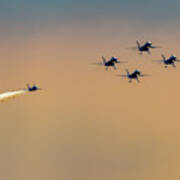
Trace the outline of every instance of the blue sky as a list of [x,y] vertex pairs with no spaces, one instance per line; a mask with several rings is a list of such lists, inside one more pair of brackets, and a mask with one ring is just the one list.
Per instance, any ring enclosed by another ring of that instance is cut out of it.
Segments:
[[166,0],[159,0],[157,1],[153,0],[149,1],[135,0],[137,1],[130,0],[126,0],[121,1],[115,0],[110,1],[104,0],[95,1],[95,0],[88,1],[78,0],[73,1],[73,0],[30,0],[32,1],[26,0],[0,0],[0,20],[17,21],[22,21],[22,20],[26,21],[37,20],[37,19],[42,20],[49,18],[65,19],[72,18],[81,18],[85,20],[90,17],[104,16],[104,17],[108,16],[121,18],[121,16],[125,17],[138,18],[143,18],[149,21],[156,20],[165,20],[163,19],[172,20],[180,17],[179,7],[180,3],[179,1],[175,0],[170,1]]
[[92,28],[95,32],[98,24],[100,31],[103,29],[112,28],[117,29],[117,25],[121,25],[122,28],[125,24],[128,29],[133,29],[138,32],[142,29],[143,32],[147,30],[151,30],[171,28],[171,25],[175,29],[179,28],[179,23],[180,13],[179,8],[180,2],[177,0],[167,1],[169,0],[151,0],[147,1],[139,0],[114,0],[110,1],[106,0],[98,0],[100,1],[92,0],[91,1],[85,0],[14,0],[0,0],[0,24],[1,36],[12,35],[28,35],[33,33],[39,31],[50,28],[55,29],[60,26],[64,28],[64,29],[77,28],[81,29],[86,28]]

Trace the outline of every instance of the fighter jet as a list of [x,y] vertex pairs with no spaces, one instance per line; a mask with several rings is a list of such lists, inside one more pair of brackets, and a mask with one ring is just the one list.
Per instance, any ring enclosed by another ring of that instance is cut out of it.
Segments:
[[129,83],[131,83],[134,78],[137,82],[141,82],[139,81],[139,77],[150,76],[147,74],[143,74],[138,70],[136,68],[136,71],[135,69],[133,73],[129,73],[128,69],[127,71],[126,69],[127,75],[118,75],[116,76],[128,78],[129,79]]
[[103,62],[98,63],[94,63],[92,64],[100,65],[104,65],[106,68],[107,71],[109,67],[114,67],[112,68],[117,69],[115,64],[120,63],[127,63],[127,61],[119,61],[118,58],[112,57],[110,57],[112,58],[107,61],[104,56],[102,56],[102,60]]
[[[118,63],[122,63],[122,60],[121,62],[117,60],[119,59],[112,56],[110,60],[108,61],[111,62]],[[126,63],[126,61],[123,61],[123,63]],[[104,57],[101,58],[106,59]]]
[[172,65],[175,69],[176,67],[175,62],[180,62],[180,60],[178,60],[176,56],[172,55],[167,59],[166,58],[162,53],[161,58],[162,56],[162,60],[154,60],[157,62],[164,63],[165,64],[165,68],[169,67],[168,66],[168,65]]
[[152,47],[152,42],[148,41],[146,42],[142,45],[140,45],[139,41],[136,41],[137,47],[136,48],[140,53],[141,54],[144,52],[148,52],[146,53],[151,54],[150,49],[155,48],[159,48],[161,47],[153,46]]
[[27,85],[27,90],[31,92],[38,91],[36,90],[41,90],[37,85],[33,85],[32,88],[28,83]]

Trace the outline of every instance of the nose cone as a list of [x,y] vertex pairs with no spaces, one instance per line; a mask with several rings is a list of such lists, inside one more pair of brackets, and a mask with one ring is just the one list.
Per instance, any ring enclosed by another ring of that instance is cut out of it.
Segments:
[[178,58],[174,55],[172,55],[171,58],[172,60],[176,60]]
[[142,73],[137,69],[136,68],[135,72],[140,75]]
[[117,58],[113,57],[112,56],[111,61],[117,62]]
[[35,91],[38,90],[40,90],[40,88],[36,85],[31,88]]
[[38,86],[36,86],[36,90],[40,90],[42,89]]

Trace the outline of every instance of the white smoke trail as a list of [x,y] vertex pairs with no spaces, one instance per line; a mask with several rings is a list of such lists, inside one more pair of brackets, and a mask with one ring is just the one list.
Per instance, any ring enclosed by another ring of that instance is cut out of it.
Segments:
[[16,97],[26,93],[29,91],[26,90],[16,90],[18,91],[13,91],[7,92],[0,94],[0,102],[3,102]]

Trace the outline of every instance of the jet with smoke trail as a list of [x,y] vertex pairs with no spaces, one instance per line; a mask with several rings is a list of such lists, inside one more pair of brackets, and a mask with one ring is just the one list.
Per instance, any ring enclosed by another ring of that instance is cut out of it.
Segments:
[[16,98],[16,97],[24,94],[29,92],[33,92],[41,89],[36,85],[35,85],[31,87],[28,85],[27,84],[27,89],[18,90],[14,91],[11,91],[0,94],[0,102],[4,102],[10,99]]

